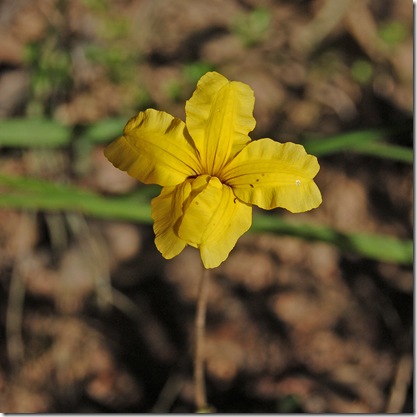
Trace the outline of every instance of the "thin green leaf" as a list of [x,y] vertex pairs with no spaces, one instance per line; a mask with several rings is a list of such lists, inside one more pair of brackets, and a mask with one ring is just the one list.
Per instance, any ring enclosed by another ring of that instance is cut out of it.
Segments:
[[151,223],[150,208],[149,200],[144,201],[140,194],[113,198],[109,198],[72,186],[19,177],[11,178],[0,174],[0,186],[7,188],[7,193],[3,192],[0,198],[0,207],[10,207],[31,210],[64,211],[75,211],[96,217],[106,219],[113,218],[144,223]]
[[0,207],[7,208],[15,208],[27,210],[64,211],[74,211],[87,215],[103,219],[113,219],[137,222],[147,224],[151,224],[152,220],[150,214],[150,205],[133,199],[119,198],[107,198],[94,195],[88,195],[80,193],[71,193],[69,194],[54,195],[46,194],[31,195],[25,194],[11,194],[1,197],[0,203]]
[[307,152],[320,157],[329,155],[340,152],[347,151],[395,160],[407,163],[413,163],[413,150],[409,148],[401,146],[384,143],[380,143],[390,132],[386,130],[378,129],[371,129],[346,133],[321,139],[310,139],[302,142]]
[[[364,130],[342,134],[320,139],[309,139],[302,142],[308,152],[320,157],[344,151],[349,151],[381,157],[408,163],[413,163],[413,150],[405,147],[381,143],[381,140],[389,134],[394,134],[410,130],[406,124],[400,128]],[[58,148],[69,144],[73,133],[71,128],[49,119],[34,119],[17,118],[0,121],[0,147],[4,146],[20,148]],[[103,120],[89,126],[77,137],[76,146],[83,144],[105,144],[121,135],[126,121],[125,118],[112,118]]]
[[71,129],[55,121],[46,119],[25,119],[9,119],[0,121],[0,146],[37,148],[41,147],[50,148],[56,148],[64,146],[70,142],[71,134]]
[[[121,197],[105,197],[75,186],[52,183],[35,179],[0,175],[0,187],[8,192],[0,196],[0,207],[30,210],[65,211],[77,211],[87,215],[104,219],[123,220],[148,224],[152,223],[149,200],[149,190],[138,192],[134,195]],[[376,260],[411,265],[413,261],[413,244],[411,240],[400,240],[390,236],[340,232],[328,227],[310,224],[296,224],[276,216],[256,213],[253,219],[252,232],[265,233],[274,233],[293,236],[309,240],[322,241],[338,246],[341,250],[352,252]],[[152,188],[152,196],[157,193],[157,188]]]
[[257,213],[253,220],[252,231],[259,232],[266,232],[282,234],[300,237],[309,240],[327,242],[337,246],[344,251],[356,253],[369,258],[384,261],[410,265],[413,261],[413,242],[410,240],[401,240],[391,236],[360,233],[351,233],[341,232],[325,226],[310,224],[296,224],[275,216]]
[[97,144],[106,143],[116,138],[122,134],[126,122],[125,118],[113,118],[100,121],[88,127],[79,139],[82,140],[84,139],[91,143]]
[[362,145],[356,146],[354,150],[360,153],[384,158],[412,164],[414,160],[414,153],[412,149],[406,147],[381,143],[367,143]]
[[[15,119],[0,120],[0,146],[4,146],[20,148],[24,147],[31,148],[57,148],[68,145],[71,139],[72,129],[53,120],[47,119],[37,119],[15,118]],[[126,122],[125,118],[113,118],[100,121],[87,127],[78,139],[94,144],[106,143],[117,137],[123,132],[123,128]]]
[[303,145],[307,151],[307,152],[317,156],[324,156],[346,150],[349,150],[358,145],[375,141],[383,137],[384,133],[382,130],[373,129],[371,130],[365,130],[341,134],[325,138],[317,139],[311,139],[303,141]]

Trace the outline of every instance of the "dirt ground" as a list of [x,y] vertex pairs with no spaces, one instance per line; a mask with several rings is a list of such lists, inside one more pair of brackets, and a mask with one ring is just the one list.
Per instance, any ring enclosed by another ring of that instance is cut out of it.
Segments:
[[[150,106],[184,118],[184,102],[191,94],[200,75],[214,69],[255,89],[257,126],[250,137],[299,142],[306,137],[320,138],[352,130],[411,125],[413,102],[413,6],[411,0],[109,0],[4,0],[0,2],[0,118],[45,116],[77,128],[111,117],[127,118]],[[192,356],[191,349],[197,285],[202,269],[197,251],[191,248],[167,262],[154,247],[152,226],[89,218],[77,213],[26,212],[0,209],[0,411],[9,413],[78,412],[193,412]],[[321,242],[311,242],[287,236],[248,233],[240,240],[227,261],[211,273],[206,340],[208,402],[219,412],[356,413],[413,412],[413,267],[368,259]],[[344,232],[380,233],[408,240],[413,238],[413,166],[376,157],[345,152],[320,158],[321,171],[316,179],[324,197],[321,208],[298,216],[276,210],[284,218],[329,226]],[[76,148],[49,151],[7,148],[0,155],[0,171],[80,185],[102,194],[122,194],[142,186],[106,162],[99,144],[81,156]],[[390,138],[391,143],[413,147],[411,127],[407,134]]]

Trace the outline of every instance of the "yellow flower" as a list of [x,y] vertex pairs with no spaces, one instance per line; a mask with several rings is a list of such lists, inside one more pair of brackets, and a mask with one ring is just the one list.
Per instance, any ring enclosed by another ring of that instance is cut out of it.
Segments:
[[209,72],[201,78],[193,95],[186,103],[186,122],[160,111],[149,109],[130,119],[124,129],[123,135],[106,147],[105,156],[117,167],[143,183],[163,185],[160,195],[152,200],[151,204],[156,246],[167,260],[176,256],[188,245],[198,248],[205,268],[214,268],[226,259],[240,237],[250,228],[252,220],[252,204],[267,209],[282,207],[292,212],[303,212],[319,206],[322,200],[320,192],[313,179],[320,168],[316,157],[307,154],[301,145],[290,143],[281,144],[270,139],[251,140],[248,133],[254,129],[256,122],[252,115],[254,104],[254,94],[249,86],[240,82],[231,82],[217,72]]

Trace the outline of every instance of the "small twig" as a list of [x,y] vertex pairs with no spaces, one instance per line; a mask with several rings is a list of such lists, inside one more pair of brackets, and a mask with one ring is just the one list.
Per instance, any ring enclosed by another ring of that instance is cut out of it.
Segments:
[[398,363],[393,385],[388,400],[386,409],[386,413],[401,413],[403,407],[406,400],[407,390],[411,380],[412,376],[413,362],[413,358],[409,355],[405,355],[400,358]]
[[24,345],[21,330],[22,330],[23,314],[23,307],[25,295],[25,286],[19,273],[16,266],[14,266],[11,276],[6,317],[6,334],[8,358],[11,363],[16,366],[22,363],[24,359]]
[[21,263],[28,255],[28,249],[24,247],[23,240],[29,222],[33,221],[33,215],[31,216],[21,213],[20,221],[17,233],[18,238],[17,251],[11,275],[6,314],[6,341],[8,358],[11,363],[16,366],[20,365],[24,359],[24,346],[22,334],[22,329],[24,302],[26,290],[21,273]]
[[203,412],[208,409],[206,396],[206,392],[204,370],[204,340],[205,332],[206,312],[207,302],[209,271],[208,269],[204,269],[200,280],[197,301],[197,309],[195,319],[195,345],[194,368],[195,399],[195,403],[197,412]]
[[183,376],[178,373],[172,373],[168,378],[164,386],[161,391],[155,404],[152,408],[151,413],[168,413],[172,405],[175,401],[184,385],[184,380]]
[[334,30],[348,11],[354,0],[341,0],[337,1],[331,0],[326,0],[317,14],[298,34],[296,38],[296,47],[300,52],[311,53],[323,39],[325,39],[332,30]]

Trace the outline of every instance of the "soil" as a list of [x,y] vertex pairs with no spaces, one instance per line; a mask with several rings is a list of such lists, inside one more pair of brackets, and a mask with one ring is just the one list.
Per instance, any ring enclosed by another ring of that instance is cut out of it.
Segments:
[[[200,75],[211,69],[250,85],[255,90],[257,126],[250,137],[299,142],[304,138],[319,138],[359,129],[410,126],[413,108],[413,6],[410,0],[204,0],[119,0],[111,1],[3,0],[0,4],[0,119],[47,116],[76,129],[110,117],[128,118],[143,108],[153,107],[184,118],[184,102],[190,96]],[[192,345],[197,286],[202,271],[198,252],[190,247],[171,261],[164,260],[154,246],[152,226],[94,219],[78,213],[0,210],[0,411],[9,413],[84,412],[137,413],[193,412]],[[368,259],[327,244],[278,235],[250,233],[241,238],[226,262],[210,274],[206,343],[207,392],[210,405],[218,412],[291,413],[354,413],[413,412],[413,267]],[[316,179],[324,197],[321,208],[298,216],[279,210],[274,213],[296,221],[322,224],[346,232],[379,233],[405,239],[413,238],[413,166],[376,157],[345,152],[320,158],[321,171]],[[4,149],[0,157],[1,172],[76,184],[102,194],[122,194],[142,186],[111,166],[103,156],[103,145],[97,145],[81,157],[73,148],[64,150]],[[405,135],[389,137],[390,143],[413,147],[411,127]]]

